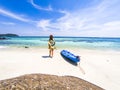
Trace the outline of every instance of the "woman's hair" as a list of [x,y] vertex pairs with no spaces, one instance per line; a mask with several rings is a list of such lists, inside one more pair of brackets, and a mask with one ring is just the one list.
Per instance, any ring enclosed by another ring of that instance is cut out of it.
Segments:
[[53,40],[53,35],[50,35],[49,38],[49,40]]

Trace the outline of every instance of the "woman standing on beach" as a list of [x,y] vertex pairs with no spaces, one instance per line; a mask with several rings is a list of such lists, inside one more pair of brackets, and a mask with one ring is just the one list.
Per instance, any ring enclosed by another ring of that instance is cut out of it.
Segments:
[[48,44],[49,52],[49,56],[52,57],[53,57],[53,55],[55,47],[55,42],[53,38],[53,35],[50,35],[49,38]]

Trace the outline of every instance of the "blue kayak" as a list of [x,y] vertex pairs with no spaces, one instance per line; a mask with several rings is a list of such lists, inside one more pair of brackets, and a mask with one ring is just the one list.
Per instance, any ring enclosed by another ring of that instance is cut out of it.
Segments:
[[75,55],[66,50],[62,50],[61,53],[62,56],[70,60],[71,61],[76,63],[80,61],[80,60],[79,56],[75,56]]

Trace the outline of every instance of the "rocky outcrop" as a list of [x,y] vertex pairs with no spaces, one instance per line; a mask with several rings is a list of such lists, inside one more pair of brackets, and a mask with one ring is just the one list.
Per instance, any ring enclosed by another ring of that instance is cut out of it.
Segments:
[[18,35],[16,34],[0,34],[0,37],[18,37]]
[[5,40],[7,38],[3,37],[0,37],[0,40]]
[[10,39],[10,37],[18,37],[18,35],[16,34],[0,34],[0,40],[3,40]]
[[6,80],[4,80],[0,81],[0,90],[103,90],[103,89],[86,81],[79,78],[74,77],[70,76],[57,76],[53,75],[37,74],[29,74],[31,75],[26,75],[10,79]]

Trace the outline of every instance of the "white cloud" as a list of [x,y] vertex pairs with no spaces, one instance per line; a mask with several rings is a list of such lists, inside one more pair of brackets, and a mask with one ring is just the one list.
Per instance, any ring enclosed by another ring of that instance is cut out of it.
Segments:
[[[120,8],[119,4],[116,4],[120,2],[119,0],[112,1],[110,0],[103,0],[102,2],[94,6],[80,10],[75,11],[71,13],[67,11],[63,11],[65,14],[66,15],[62,17],[57,19],[55,22],[53,22],[49,20],[48,21],[46,20],[45,22],[41,21],[42,23],[41,25],[43,29],[45,29],[54,33],[56,32],[56,35],[60,34],[65,35],[83,36],[107,36],[105,37],[112,36],[120,36],[120,31],[117,30],[120,30],[120,16],[118,8]],[[53,31],[50,29],[52,28],[56,29]],[[117,18],[117,22],[116,20]],[[114,16],[115,15],[117,16]]]
[[[115,33],[115,30],[119,30],[120,31],[120,21],[113,21],[105,23],[103,29],[108,30],[113,30]],[[117,34],[117,33],[116,32],[116,34]],[[120,33],[120,32],[119,32],[119,33]]]
[[105,23],[104,25],[108,27],[115,26],[113,27],[120,26],[120,21],[113,21],[111,22]]
[[47,8],[44,8],[34,3],[34,0],[29,0],[30,3],[37,9],[41,10],[52,11],[53,10],[50,4]]
[[11,17],[11,18],[19,20],[24,22],[28,22],[29,20],[20,16],[20,15],[15,14],[9,11],[2,9],[0,9],[0,14],[4,15],[5,16]]
[[41,20],[37,22],[37,27],[40,27],[42,30],[47,31],[49,26],[50,26],[50,20]]
[[9,25],[14,26],[16,24],[12,22],[0,22],[1,24],[5,25]]

